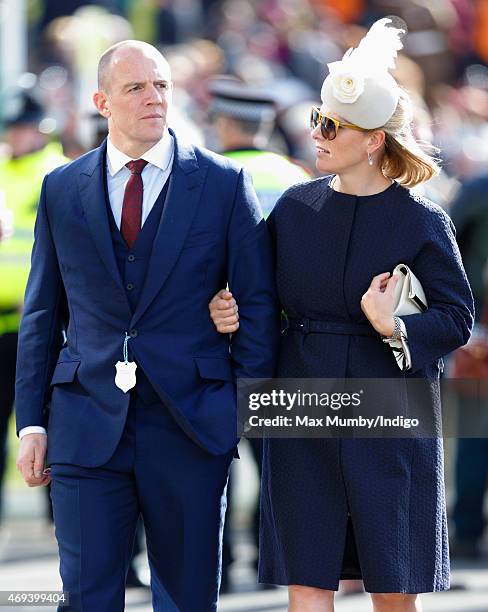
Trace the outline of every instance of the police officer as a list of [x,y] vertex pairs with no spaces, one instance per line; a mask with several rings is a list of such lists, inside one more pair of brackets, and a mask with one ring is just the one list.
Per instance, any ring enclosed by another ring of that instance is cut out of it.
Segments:
[[44,117],[43,108],[31,91],[21,90],[13,95],[7,102],[7,114],[4,118],[4,129],[3,140],[7,149],[7,156],[0,160],[0,181],[2,230],[9,226],[8,231],[2,231],[0,237],[0,399],[0,501],[6,457],[6,446],[8,423],[13,404],[14,394],[17,335],[24,293],[30,267],[30,255],[32,250],[37,203],[44,175],[67,161],[58,142],[49,141],[47,136],[40,131]]
[[276,118],[275,104],[272,97],[261,88],[253,87],[232,77],[217,77],[209,83],[209,90],[212,97],[209,108],[209,115],[221,153],[247,169],[251,173],[265,218],[267,216],[282,193],[290,186],[311,179],[310,173],[300,165],[287,157],[268,149]]

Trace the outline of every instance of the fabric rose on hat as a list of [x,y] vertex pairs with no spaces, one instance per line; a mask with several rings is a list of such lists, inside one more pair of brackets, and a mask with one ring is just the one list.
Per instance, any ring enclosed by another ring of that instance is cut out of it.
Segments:
[[[355,70],[346,68],[342,65],[337,67],[339,70],[334,70],[334,64],[329,65],[332,83],[332,89],[334,97],[341,103],[354,103],[364,91],[364,77]],[[342,64],[342,62],[335,62],[335,64]]]

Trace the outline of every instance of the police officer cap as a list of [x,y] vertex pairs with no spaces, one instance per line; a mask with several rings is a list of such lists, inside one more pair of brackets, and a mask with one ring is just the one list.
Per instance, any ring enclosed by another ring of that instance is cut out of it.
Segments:
[[212,115],[223,115],[243,121],[272,121],[275,117],[275,104],[273,99],[269,94],[259,87],[251,86],[233,77],[222,76],[212,79],[208,85],[208,90],[212,97],[210,104],[209,111]]
[[20,90],[10,96],[5,106],[4,118],[3,119],[5,127],[10,127],[23,124],[39,124],[44,117],[44,110],[42,106],[30,91]]

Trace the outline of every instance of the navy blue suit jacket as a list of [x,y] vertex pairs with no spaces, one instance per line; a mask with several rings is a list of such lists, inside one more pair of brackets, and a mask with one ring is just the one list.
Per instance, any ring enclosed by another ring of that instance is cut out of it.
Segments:
[[[236,445],[236,377],[268,377],[273,375],[279,329],[272,250],[268,234],[249,175],[226,158],[183,143],[175,137],[175,157],[166,203],[155,239],[145,281],[136,310],[132,313],[114,256],[104,195],[104,145],[51,173],[44,178],[37,218],[31,270],[25,297],[25,308],[20,326],[16,389],[17,430],[29,425],[48,425],[48,460],[52,463],[71,463],[88,467],[101,465],[109,459],[121,437],[130,398],[114,384],[115,363],[121,359],[125,331],[131,333],[129,358],[135,359],[184,431],[211,454],[224,454]],[[227,281],[239,304],[240,328],[232,340],[216,331],[208,310],[208,301]],[[59,339],[64,319],[66,323],[67,340],[62,348]]]

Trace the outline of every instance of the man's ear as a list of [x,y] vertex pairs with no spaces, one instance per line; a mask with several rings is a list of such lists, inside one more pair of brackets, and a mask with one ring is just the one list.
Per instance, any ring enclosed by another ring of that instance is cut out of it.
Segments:
[[98,111],[103,117],[108,119],[110,116],[110,111],[107,97],[105,93],[101,91],[97,91],[93,96],[93,100],[94,104]]

